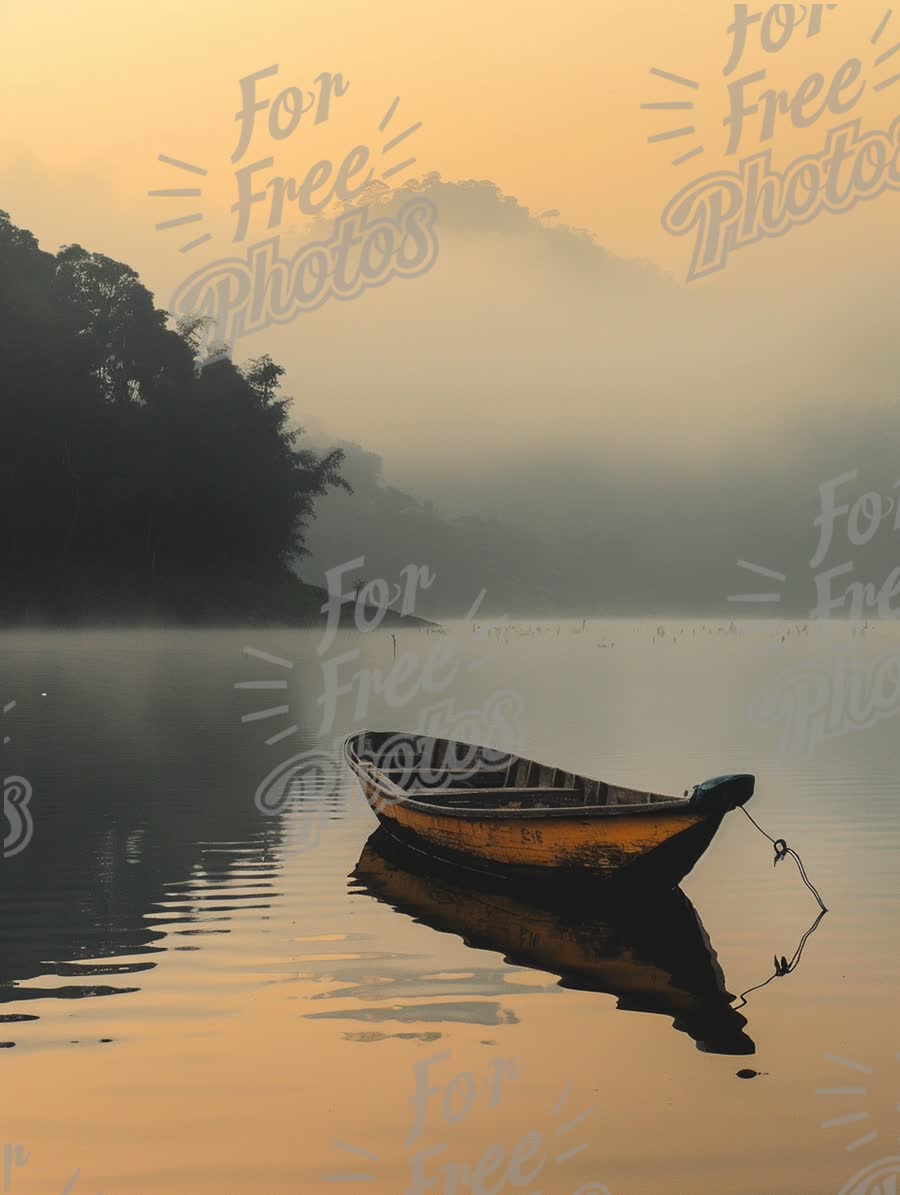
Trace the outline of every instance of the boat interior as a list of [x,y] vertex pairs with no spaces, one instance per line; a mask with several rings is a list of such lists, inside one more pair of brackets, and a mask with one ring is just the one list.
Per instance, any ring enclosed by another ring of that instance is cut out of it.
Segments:
[[518,755],[448,739],[369,731],[361,733],[347,743],[348,756],[358,769],[377,771],[382,787],[405,799],[452,808],[500,808],[514,810],[683,804],[684,798],[616,786],[559,768],[543,765]]

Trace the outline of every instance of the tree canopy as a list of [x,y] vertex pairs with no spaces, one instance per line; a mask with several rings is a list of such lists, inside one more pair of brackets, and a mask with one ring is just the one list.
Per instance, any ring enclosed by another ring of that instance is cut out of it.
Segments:
[[342,485],[340,450],[317,453],[302,446],[302,434],[288,429],[288,398],[279,391],[284,370],[266,355],[240,369],[225,356],[205,365],[198,361],[198,320],[184,320],[174,330],[132,268],[74,244],[54,255],[41,250],[34,236],[0,212],[0,550],[2,557],[0,616],[7,621],[118,618],[303,620],[318,606],[318,599],[298,581],[290,565],[305,554],[305,533],[317,496]]

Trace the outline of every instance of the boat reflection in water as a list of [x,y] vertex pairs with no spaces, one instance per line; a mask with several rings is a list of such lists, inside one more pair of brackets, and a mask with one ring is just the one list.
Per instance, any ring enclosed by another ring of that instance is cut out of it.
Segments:
[[532,885],[528,891],[477,873],[447,868],[426,855],[411,851],[379,828],[368,840],[351,878],[362,891],[435,930],[457,934],[468,946],[500,952],[507,963],[558,975],[561,987],[615,995],[618,1009],[670,1016],[676,1029],[689,1035],[703,1052],[743,1056],[755,1053],[755,1044],[744,1031],[747,1020],[733,1008],[717,958],[693,905],[680,889],[656,893],[646,905],[623,901],[591,910],[571,895],[557,897]]

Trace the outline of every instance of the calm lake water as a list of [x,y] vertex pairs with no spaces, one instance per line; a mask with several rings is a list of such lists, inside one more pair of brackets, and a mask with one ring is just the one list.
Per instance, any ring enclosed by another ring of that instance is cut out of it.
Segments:
[[[466,623],[430,630],[342,632],[328,645],[318,631],[24,633],[0,635],[2,731],[3,774],[30,783],[33,838],[7,804],[7,857],[0,860],[0,1191],[54,1193],[320,1192],[647,1195],[816,1195],[844,1190],[891,1193],[898,1169],[898,760],[900,627],[879,623],[860,635],[832,626],[824,638],[787,623],[579,622],[508,626],[480,636]],[[417,729],[422,718],[489,736],[501,715],[531,757],[612,780],[673,793],[725,771],[754,771],[758,789],[748,808],[764,828],[798,850],[829,911],[803,942],[819,910],[790,858],[773,867],[773,847],[736,810],[678,893],[641,915],[546,901],[539,893],[498,894],[399,862],[372,836],[377,823],[347,775],[299,787],[269,777],[294,756],[361,725]],[[344,686],[324,734],[324,662]],[[792,970],[773,978],[773,958],[795,960]],[[397,655],[402,675],[377,692]]]

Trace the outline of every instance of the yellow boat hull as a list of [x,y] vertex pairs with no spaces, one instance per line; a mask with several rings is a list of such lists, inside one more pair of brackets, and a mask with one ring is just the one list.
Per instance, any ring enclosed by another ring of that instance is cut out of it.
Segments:
[[[622,878],[636,875],[670,885],[677,884],[692,868],[713,837],[728,809],[748,798],[752,790],[752,777],[720,777],[696,787],[694,799],[682,799],[618,788],[512,757],[502,783],[503,764],[490,763],[450,787],[425,788],[406,777],[406,790],[390,779],[399,769],[382,770],[375,745],[375,759],[362,757],[361,746],[376,738],[363,732],[347,740],[346,758],[379,821],[391,835],[407,845],[438,858],[480,870],[535,877]],[[551,783],[510,785],[511,771],[522,764],[538,770]]]
[[461,852],[475,859],[501,866],[522,866],[554,870],[576,868],[616,869],[654,852],[685,830],[703,823],[706,819],[699,814],[676,813],[653,816],[620,815],[599,826],[596,819],[511,819],[501,822],[489,819],[461,819],[424,813],[409,805],[386,800],[375,784],[363,782],[363,793],[382,824],[442,850]]

